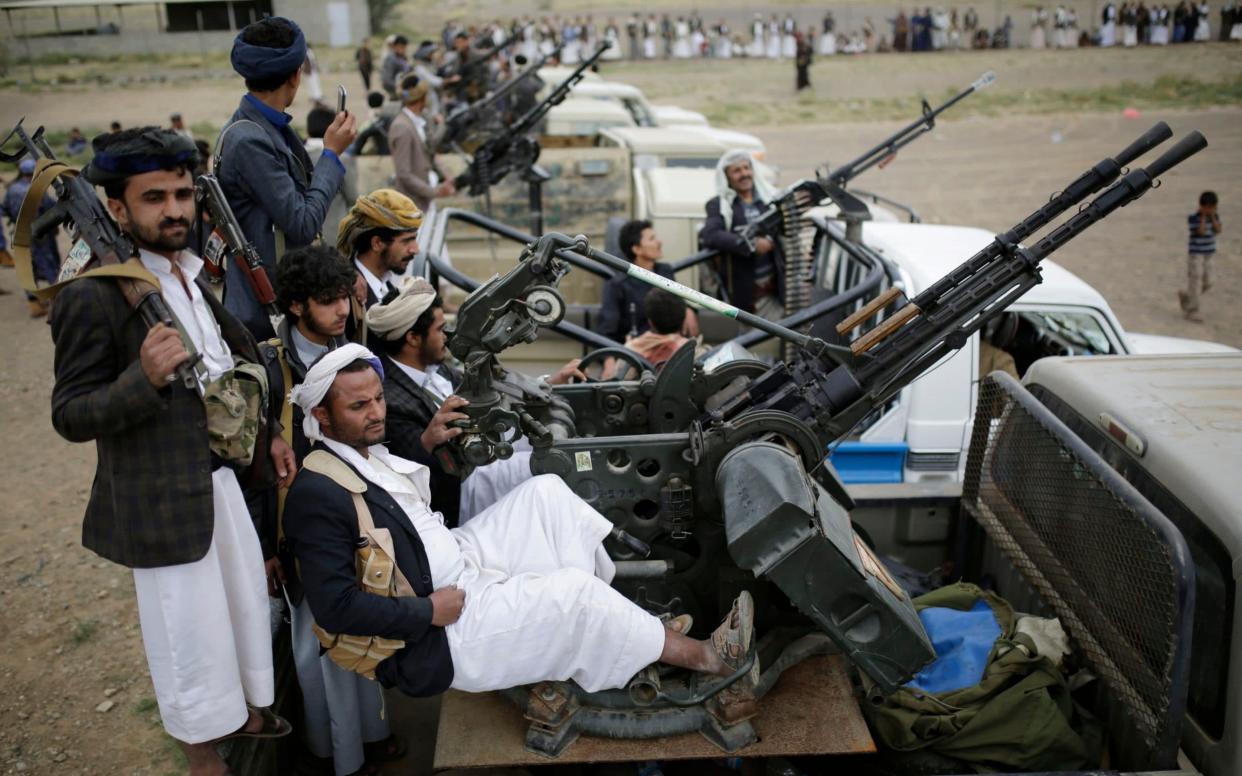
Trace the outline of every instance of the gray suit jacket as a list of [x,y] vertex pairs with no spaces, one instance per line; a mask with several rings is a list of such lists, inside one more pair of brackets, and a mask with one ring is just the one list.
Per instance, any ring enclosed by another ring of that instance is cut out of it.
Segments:
[[[277,262],[275,228],[284,233],[286,250],[311,244],[319,234],[332,201],[341,185],[345,173],[342,165],[332,158],[321,158],[313,167],[302,142],[289,126],[279,129],[271,124],[255,106],[244,98],[229,123],[242,122],[226,130],[218,148],[219,180],[223,191],[247,239],[256,246],[270,277],[274,277]],[[260,341],[274,337],[270,322],[240,272],[227,272],[225,283],[225,307],[240,319]]]
[[419,136],[413,121],[406,112],[402,111],[392,121],[388,134],[391,155],[396,171],[394,188],[412,199],[421,210],[426,212],[435,196],[435,188],[429,184],[429,173],[434,169],[443,181],[444,174],[435,164],[434,159],[423,140]]

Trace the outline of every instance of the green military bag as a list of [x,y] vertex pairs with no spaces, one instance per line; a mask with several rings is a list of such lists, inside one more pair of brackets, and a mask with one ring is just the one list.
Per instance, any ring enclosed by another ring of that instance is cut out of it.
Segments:
[[[1065,676],[1052,660],[1038,653],[1031,638],[1014,632],[1018,619],[1008,601],[968,583],[956,583],[912,600],[918,611],[934,606],[970,612],[981,600],[991,609],[1001,630],[987,657],[981,680],[976,684],[943,693],[929,693],[907,683],[880,704],[864,704],[874,735],[889,748],[903,752],[926,750],[964,761],[979,771],[1000,770],[1054,771],[1088,769],[1099,762],[1100,736],[1098,724],[1074,704]],[[873,684],[863,675],[863,684],[869,691]]]
[[246,467],[251,463],[268,399],[268,382],[265,368],[261,365],[238,360],[233,369],[227,371],[206,385],[203,395],[206,410],[209,447],[214,454],[230,462]]

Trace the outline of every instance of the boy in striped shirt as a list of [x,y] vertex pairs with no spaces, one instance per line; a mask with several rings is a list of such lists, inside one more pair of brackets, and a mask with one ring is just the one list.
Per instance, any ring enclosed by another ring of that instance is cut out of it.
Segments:
[[1205,320],[1199,312],[1200,295],[1208,291],[1212,285],[1211,262],[1216,250],[1216,236],[1222,231],[1217,209],[1218,196],[1210,190],[1200,194],[1198,211],[1188,217],[1189,240],[1188,257],[1188,289],[1177,291],[1185,319],[1201,324]]

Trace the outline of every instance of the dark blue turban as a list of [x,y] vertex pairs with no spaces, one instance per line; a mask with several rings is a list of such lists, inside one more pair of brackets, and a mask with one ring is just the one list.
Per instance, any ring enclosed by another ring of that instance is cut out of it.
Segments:
[[140,174],[160,170],[168,170],[183,166],[192,168],[199,163],[197,149],[192,140],[168,130],[153,126],[119,133],[107,133],[97,136],[92,142],[94,157],[82,171],[82,176],[94,185],[104,185]]
[[234,41],[231,56],[231,63],[235,71],[246,79],[258,80],[291,75],[300,68],[306,58],[307,46],[303,32],[293,21],[280,17],[272,17],[269,21],[278,21],[287,23],[295,32],[295,39],[289,47],[281,49],[253,45],[245,42],[242,37],[243,32],[238,34]]

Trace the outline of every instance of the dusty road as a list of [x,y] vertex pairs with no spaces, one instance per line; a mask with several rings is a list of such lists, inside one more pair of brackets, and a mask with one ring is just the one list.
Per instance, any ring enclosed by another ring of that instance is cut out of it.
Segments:
[[[6,335],[0,348],[0,426],[8,452],[0,476],[0,491],[6,495],[0,514],[0,687],[0,773],[170,773],[182,767],[159,724],[142,651],[129,572],[96,557],[80,547],[80,522],[96,461],[93,446],[67,444],[51,428],[52,345],[45,322],[28,319],[12,270],[3,269],[0,282],[0,328]],[[1203,130],[1212,147],[1165,178],[1163,187],[1101,224],[1054,258],[1103,291],[1128,330],[1214,339],[1242,347],[1242,309],[1226,301],[1242,292],[1242,227],[1237,217],[1242,199],[1242,107],[1225,109],[1149,111],[1134,121],[1115,111],[1072,114],[975,116],[942,122],[936,132],[908,149],[888,169],[869,172],[858,185],[908,202],[929,221],[1003,229],[1018,221],[1090,164],[1118,150],[1157,119],[1166,119],[1179,135],[1194,127]],[[4,121],[26,112],[53,126],[104,126],[112,117],[158,122],[178,107],[192,120],[221,120],[238,100],[238,85],[213,78],[177,87],[114,87],[71,91],[74,100],[57,100],[46,94],[2,93]],[[821,162],[843,163],[900,125],[896,122],[826,123],[822,121],[786,126],[740,124],[760,135],[788,181],[805,175]],[[1184,275],[1185,219],[1202,189],[1218,190],[1225,232],[1220,243],[1217,286],[1205,300],[1206,325],[1189,324],[1178,315],[1174,293]],[[908,96],[914,89],[892,79],[897,59],[817,64],[842,70],[840,84],[871,77],[871,95]],[[984,60],[945,57],[937,84],[969,82]],[[1018,71],[1026,60],[1035,74],[1050,72],[1043,56],[1007,54]],[[634,69],[635,82],[654,81],[657,72]],[[1220,72],[1237,65],[1235,53],[1219,59]],[[666,87],[663,96],[674,100],[682,88]],[[1167,68],[1181,73],[1186,64],[1170,59]],[[685,106],[702,109],[703,97]]]

